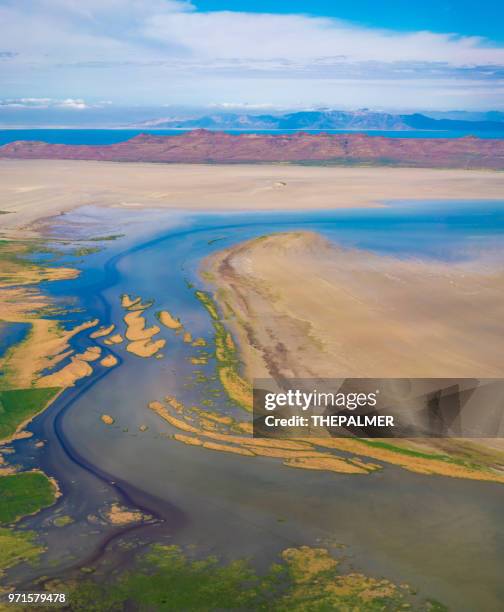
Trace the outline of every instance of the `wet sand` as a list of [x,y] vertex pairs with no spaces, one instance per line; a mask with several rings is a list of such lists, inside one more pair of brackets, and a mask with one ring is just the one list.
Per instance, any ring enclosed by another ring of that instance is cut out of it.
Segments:
[[195,210],[254,210],[325,209],[379,205],[382,200],[414,199],[500,199],[504,190],[504,173],[483,171],[388,168],[333,168],[273,165],[197,165],[94,162],[90,161],[2,160],[0,164],[0,210],[12,213],[1,216],[0,227],[3,231],[25,228],[31,223],[86,204],[140,208],[144,207]]
[[328,242],[319,234],[308,232],[291,232],[251,240],[211,256],[203,267],[216,278],[222,305],[230,304],[236,315],[228,320],[239,337],[249,379],[277,375],[293,378],[334,377],[503,377],[504,370],[499,343],[494,339],[504,337],[504,272],[500,266],[475,262],[463,264],[406,260],[341,248]]
[[[133,501],[140,509],[164,519],[164,524],[143,530],[161,542],[160,529],[168,530],[168,542],[198,546],[198,552],[221,555],[225,558],[252,557],[260,568],[277,559],[278,552],[293,544],[312,544],[318,542],[346,543],[354,565],[375,575],[408,581],[426,593],[468,611],[476,600],[491,609],[501,594],[499,567],[501,548],[494,546],[502,494],[501,485],[413,474],[392,466],[369,475],[347,475],[281,466],[281,459],[245,456],[186,444],[172,439],[174,428],[146,405],[146,401],[164,397],[168,393],[180,397],[196,394],[184,388],[185,378],[195,370],[186,358],[195,350],[183,340],[183,334],[170,333],[168,352],[163,360],[131,358],[120,344],[122,366],[97,372],[66,392],[61,402],[48,410],[34,425],[44,429],[46,459],[40,463],[51,473],[61,473],[63,462],[57,454],[59,441],[90,471],[74,476],[78,466],[64,464],[62,504],[74,503],[77,509],[65,507],[65,512],[81,519],[68,528],[76,535],[53,548],[50,560],[58,558],[60,564],[43,572],[55,577],[64,565],[60,551],[69,549],[83,559],[83,541],[87,551],[102,539],[85,517],[96,511],[92,506],[103,498],[102,487],[87,483],[91,474],[110,474],[105,482],[116,490],[134,490]],[[184,325],[193,335],[211,339],[212,323],[180,273],[180,261],[194,269],[211,240],[221,232],[174,235],[122,254],[107,267],[107,282],[100,288],[106,301],[107,317],[98,312],[101,324],[120,323],[124,315],[119,296],[128,291],[155,298],[156,307],[183,316]],[[115,424],[106,426],[100,418],[113,404]],[[82,293],[91,280],[83,274],[79,289]],[[156,323],[155,312],[147,312],[147,324]],[[472,584],[463,581],[468,574],[475,578]],[[30,525],[39,529],[42,516]],[[56,416],[56,441],[51,420]],[[166,266],[167,252],[172,257],[172,265]],[[140,434],[140,427],[149,428]]]

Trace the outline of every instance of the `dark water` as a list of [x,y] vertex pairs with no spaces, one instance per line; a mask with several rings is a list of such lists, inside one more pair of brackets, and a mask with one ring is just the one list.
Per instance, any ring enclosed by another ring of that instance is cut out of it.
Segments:
[[[140,134],[167,135],[165,136],[179,135],[191,130],[115,129],[5,129],[0,131],[0,146],[17,140],[40,141],[50,143],[76,145],[103,145],[119,143],[130,139]],[[436,131],[422,130],[400,131],[366,130],[353,131],[349,130],[301,130],[306,133],[318,133],[322,132],[334,134],[343,133],[363,133],[373,136],[382,136],[392,138],[460,138],[468,136],[475,136],[481,138],[492,138],[499,139],[504,138],[504,129],[499,132],[479,132],[474,130],[460,131]],[[298,130],[222,130],[228,133],[252,133],[271,134],[294,133]]]
[[9,348],[22,341],[26,336],[31,326],[29,323],[7,322],[0,321],[0,358],[3,357]]
[[[64,495],[59,505],[23,522],[25,526],[42,531],[50,547],[42,568],[17,570],[26,580],[41,574],[56,575],[104,550],[104,543],[121,530],[88,520],[112,500],[143,507],[158,521],[127,537],[197,546],[202,554],[213,553],[225,558],[250,557],[261,568],[276,560],[282,548],[303,544],[333,547],[344,543],[348,566],[400,582],[405,582],[459,610],[497,610],[504,599],[501,571],[504,561],[502,514],[503,491],[500,485],[415,474],[386,465],[382,471],[363,477],[289,469],[274,459],[241,457],[186,446],[169,439],[173,429],[145,406],[150,401],[172,394],[190,405],[207,397],[205,385],[186,386],[192,382],[195,368],[188,360],[195,350],[165,329],[160,334],[168,340],[163,359],[140,359],[126,352],[123,344],[112,348],[121,365],[108,371],[98,365],[92,378],[82,381],[33,422],[32,430],[50,443],[40,450],[34,447],[35,439],[15,442],[16,460],[28,468],[38,464],[62,483]],[[292,229],[317,230],[339,243],[390,255],[461,261],[484,255],[503,262],[504,202],[396,203],[391,208],[291,213],[191,214],[84,208],[62,217],[54,231],[58,234],[84,235],[90,226],[99,226],[103,234],[122,229],[127,236],[106,245],[105,250],[84,258],[80,279],[48,284],[44,286],[58,301],[73,296],[85,312],[68,314],[67,325],[98,316],[102,324],[121,321],[120,295],[125,292],[156,300],[146,317],[149,325],[157,323],[153,313],[165,308],[180,318],[189,331],[212,342],[213,328],[208,314],[195,297],[193,286],[205,288],[197,270],[207,254],[256,235]],[[78,520],[62,530],[50,527],[53,513],[68,512]],[[237,411],[221,393],[212,409],[228,413]],[[102,413],[112,414],[116,423],[108,428],[99,420]],[[212,358],[201,369],[208,378],[216,373]],[[91,344],[84,333],[74,340],[79,349]],[[120,557],[111,540],[106,554]],[[139,425],[147,425],[148,431],[139,432]]]

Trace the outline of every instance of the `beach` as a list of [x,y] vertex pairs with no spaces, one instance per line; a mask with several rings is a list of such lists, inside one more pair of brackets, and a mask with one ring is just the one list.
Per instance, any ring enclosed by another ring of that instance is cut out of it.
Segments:
[[504,334],[504,309],[501,298],[504,287],[504,276],[498,264],[453,263],[401,259],[334,245],[317,233],[305,231],[273,234],[240,244],[211,256],[203,265],[203,270],[215,278],[221,307],[224,301],[235,311],[229,322],[241,340],[248,377],[275,376],[304,378],[317,377],[503,377],[504,370],[496,337]]
[[3,232],[24,229],[35,222],[84,205],[183,209],[193,211],[216,210],[307,210],[377,206],[388,200],[415,199],[500,199],[504,190],[504,173],[488,171],[387,168],[336,168],[276,165],[211,165],[93,162],[95,161],[0,160],[0,210],[9,213],[0,216],[0,228]]

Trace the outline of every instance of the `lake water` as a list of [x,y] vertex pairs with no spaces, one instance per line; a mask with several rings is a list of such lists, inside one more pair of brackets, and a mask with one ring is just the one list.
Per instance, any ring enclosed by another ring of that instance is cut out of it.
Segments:
[[[42,141],[50,143],[76,145],[106,145],[126,141],[140,134],[147,134],[171,136],[184,133],[191,130],[115,129],[5,129],[0,131],[0,146],[17,140]],[[403,131],[361,130],[357,131],[343,130],[301,130],[307,133],[318,133],[322,132],[334,134],[343,133],[363,133],[373,136],[383,136],[391,138],[459,138],[467,136],[476,136],[480,138],[493,138],[500,139],[504,138],[504,122],[502,131],[490,132],[479,132],[474,130],[460,131],[419,131],[415,130]],[[228,133],[253,133],[270,134],[297,133],[293,130],[222,130]]]
[[[242,457],[185,446],[168,439],[173,429],[145,406],[148,402],[172,394],[187,404],[199,404],[208,389],[203,385],[186,386],[194,379],[194,366],[188,362],[195,350],[173,334],[161,333],[168,340],[163,359],[140,359],[126,352],[122,345],[112,348],[121,364],[111,370],[97,367],[92,378],[84,380],[62,396],[30,426],[35,433],[50,442],[42,449],[35,448],[33,439],[16,441],[16,460],[28,468],[38,464],[61,483],[65,495],[60,504],[78,520],[64,529],[50,528],[50,516],[62,508],[50,509],[24,521],[23,525],[43,531],[51,549],[44,559],[43,574],[56,575],[81,559],[91,558],[108,543],[107,554],[120,558],[110,526],[87,520],[107,501],[116,500],[143,508],[162,521],[139,532],[136,538],[195,546],[203,554],[216,554],[224,558],[251,557],[260,568],[272,563],[283,548],[302,544],[326,546],[337,553],[343,543],[347,566],[400,582],[406,582],[460,611],[497,610],[504,599],[501,571],[504,560],[502,516],[503,488],[499,485],[415,474],[389,466],[365,477],[288,469],[275,459]],[[157,323],[153,313],[164,308],[180,318],[188,330],[212,343],[213,331],[211,319],[194,294],[194,287],[207,288],[197,273],[202,259],[209,253],[254,236],[277,231],[306,229],[318,231],[343,246],[363,248],[387,255],[460,261],[488,256],[503,263],[504,229],[504,202],[397,202],[385,208],[315,212],[280,213],[190,214],[181,212],[120,210],[85,207],[61,217],[54,227],[55,235],[75,238],[124,232],[125,237],[103,244],[103,251],[85,257],[77,266],[83,271],[79,279],[42,285],[58,301],[72,297],[85,311],[68,314],[68,326],[98,315],[102,324],[119,323],[124,313],[119,303],[122,292],[156,300],[146,317],[149,325]],[[212,409],[228,413],[237,411],[221,393]],[[213,359],[200,368],[208,378],[215,375],[216,364]],[[102,413],[114,415],[115,425],[109,428],[99,420]],[[73,341],[77,349],[91,342],[83,333]],[[43,570],[23,568],[26,579]],[[68,256],[62,264],[76,264],[75,258]],[[140,434],[139,425],[146,425],[148,430]]]
[[3,357],[9,348],[22,341],[26,336],[31,326],[29,323],[7,322],[0,321],[0,358]]

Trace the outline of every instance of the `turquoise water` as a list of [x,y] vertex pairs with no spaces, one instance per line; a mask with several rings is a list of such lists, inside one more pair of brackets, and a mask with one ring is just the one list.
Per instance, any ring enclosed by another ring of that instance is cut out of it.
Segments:
[[[179,135],[190,130],[115,129],[11,129],[7,130],[0,130],[0,146],[17,140],[41,141],[60,144],[83,145],[106,145],[126,141],[140,134],[167,135]],[[459,138],[471,135],[481,138],[504,138],[504,126],[502,132],[479,132],[472,130],[462,131],[399,131],[359,130],[358,132],[346,130],[302,130],[308,133],[363,133],[373,136],[382,136],[394,138]],[[262,133],[269,134],[292,133],[292,130],[267,130],[261,131],[255,130],[231,131],[223,130],[229,133]]]

